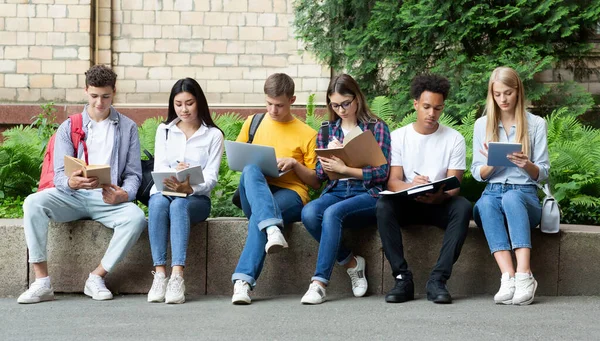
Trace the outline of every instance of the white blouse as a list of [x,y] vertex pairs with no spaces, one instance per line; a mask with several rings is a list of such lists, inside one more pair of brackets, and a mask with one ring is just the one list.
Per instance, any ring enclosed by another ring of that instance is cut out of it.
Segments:
[[[192,185],[193,191],[193,195],[205,195],[209,197],[212,190],[217,184],[219,170],[224,148],[224,137],[220,130],[214,127],[209,127],[202,125],[187,141],[185,134],[176,126],[180,119],[178,118],[167,124],[160,124],[157,130],[155,140],[155,152],[154,171],[165,171],[174,170],[179,162],[184,162],[192,166],[202,165],[204,180],[204,184]],[[155,185],[152,187],[150,195],[158,192]],[[168,135],[165,133],[168,129]]]

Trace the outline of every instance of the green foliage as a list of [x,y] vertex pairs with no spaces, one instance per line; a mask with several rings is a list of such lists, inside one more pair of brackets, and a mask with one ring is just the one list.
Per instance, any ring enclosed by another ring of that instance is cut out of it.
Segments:
[[[554,190],[553,194],[562,208],[564,222],[582,223],[588,219],[596,219],[596,223],[600,223],[600,170],[600,129],[594,129],[583,125],[567,113],[569,109],[563,108],[554,112],[547,117],[548,129],[548,139],[551,169],[550,178]],[[590,215],[581,215],[582,211]],[[581,219],[584,216],[588,218]]]
[[23,210],[22,208],[24,200],[20,195],[15,197],[9,197],[0,199],[0,217],[4,219],[19,218],[23,217]]
[[48,140],[55,132],[58,129],[59,125],[56,121],[56,114],[55,114],[57,110],[54,106],[54,102],[50,102],[40,105],[42,111],[36,116],[32,117],[33,123],[32,121],[31,127],[38,130],[38,136],[43,142],[42,149],[45,149]]
[[223,130],[226,140],[235,140],[239,134],[243,125],[244,120],[240,114],[236,113],[225,113],[218,115],[215,113],[213,113],[213,120],[218,127]]
[[43,158],[43,147],[47,141],[43,140],[37,129],[35,129],[30,126],[17,126],[4,132],[5,141],[0,147],[0,198],[4,198],[22,196],[26,196],[36,190],[39,180]]
[[141,157],[144,161],[148,159],[143,150],[149,151],[154,156],[155,143],[155,139],[156,133],[158,126],[165,120],[161,117],[153,117],[145,120],[142,125],[138,127],[138,132],[140,143],[140,147]]
[[[552,103],[550,107],[541,107],[537,112],[543,116],[558,107],[568,107],[574,116],[590,108],[590,94],[568,82],[557,86],[545,86],[534,79],[534,75],[554,67],[562,67],[573,71],[577,81],[598,70],[588,67],[585,61],[598,60],[598,56],[591,53],[592,45],[588,42],[600,16],[600,3],[591,1],[536,0],[528,1],[522,0],[510,2],[495,0],[486,2],[461,0],[457,1],[413,0],[406,1],[386,0],[295,0],[295,24],[298,39],[305,41],[306,49],[335,70],[344,70],[352,74],[369,97],[384,94],[390,98],[399,119],[413,111],[408,91],[411,78],[424,72],[438,73],[449,78],[453,87],[446,105],[446,112],[459,120],[474,110],[481,113],[485,102],[488,81],[491,71],[498,66],[505,65],[515,68],[524,81],[527,97],[536,104]],[[568,91],[571,96],[564,96],[565,87]]]

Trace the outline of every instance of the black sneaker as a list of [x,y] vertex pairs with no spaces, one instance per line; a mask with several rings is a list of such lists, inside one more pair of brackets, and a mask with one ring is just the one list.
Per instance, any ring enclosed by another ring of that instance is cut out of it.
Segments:
[[435,303],[444,304],[448,304],[452,303],[452,299],[447,289],[445,281],[429,279],[426,284],[427,299]]
[[395,285],[387,294],[385,298],[386,302],[391,303],[400,303],[415,299],[414,298],[414,285],[412,275],[408,274],[403,275],[398,275],[395,281]]

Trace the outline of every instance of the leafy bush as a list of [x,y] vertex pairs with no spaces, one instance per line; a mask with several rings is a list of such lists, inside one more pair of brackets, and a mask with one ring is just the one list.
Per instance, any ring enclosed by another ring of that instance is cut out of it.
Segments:
[[589,93],[564,80],[557,86],[546,86],[533,78],[537,73],[557,67],[572,71],[576,80],[585,79],[590,73],[598,73],[593,62],[598,60],[600,56],[593,53],[591,41],[600,16],[600,6],[597,1],[536,0],[526,1],[482,1],[462,0],[458,1],[412,0],[408,1],[386,0],[295,0],[294,7],[296,34],[305,44],[307,50],[333,69],[351,73],[370,98],[384,94],[394,102],[394,113],[400,119],[413,111],[408,91],[411,78],[424,72],[439,73],[449,78],[453,87],[446,105],[446,112],[459,120],[475,109],[480,113],[484,105],[488,79],[492,70],[498,66],[505,65],[515,68],[524,80],[527,96],[536,105],[550,105],[540,108],[542,116],[559,107],[568,106],[574,115],[588,109],[591,102]]

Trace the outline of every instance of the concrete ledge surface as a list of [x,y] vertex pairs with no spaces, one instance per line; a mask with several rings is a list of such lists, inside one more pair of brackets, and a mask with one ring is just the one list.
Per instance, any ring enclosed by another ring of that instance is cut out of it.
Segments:
[[[532,231],[532,269],[539,284],[537,295],[600,295],[600,267],[596,261],[600,256],[600,226],[563,225],[561,233],[554,235],[543,234],[538,230]],[[246,240],[247,220],[237,218],[217,218],[192,226],[187,258],[186,283],[187,293],[194,295],[230,295],[232,291],[231,278]],[[94,221],[83,220],[69,223],[50,225],[48,237],[49,272],[56,292],[75,293],[81,292],[88,273],[96,267],[103,255],[113,234],[111,230]],[[285,228],[284,232],[290,248],[278,254],[267,256],[262,274],[253,293],[254,298],[286,294],[302,295],[306,291],[315,269],[318,250],[318,244],[298,222]],[[494,294],[498,288],[500,274],[487,246],[482,230],[471,224],[466,242],[448,285],[453,295]],[[22,220],[0,220],[0,297],[17,297],[34,277],[29,268],[22,224]],[[367,260],[368,294],[384,294],[394,285],[391,270],[382,250],[378,232],[374,225],[360,229],[348,229],[344,235],[344,244]],[[403,229],[406,257],[415,279],[416,294],[425,294],[425,282],[438,256],[444,230],[429,226],[413,226]],[[153,268],[147,232],[143,234],[127,256],[107,278],[107,285],[114,293],[147,293],[151,285]],[[342,266],[335,265],[327,295],[352,296],[350,281]]]

